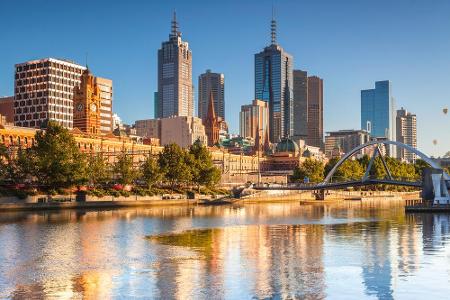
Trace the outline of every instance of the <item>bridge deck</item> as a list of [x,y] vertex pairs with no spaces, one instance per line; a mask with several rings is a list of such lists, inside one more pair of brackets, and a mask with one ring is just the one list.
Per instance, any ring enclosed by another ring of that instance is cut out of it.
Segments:
[[306,184],[292,184],[271,186],[259,185],[255,185],[253,188],[257,190],[306,190],[304,191],[313,190],[317,190],[340,189],[350,187],[362,186],[379,184],[396,185],[400,186],[419,187],[423,186],[421,182],[410,182],[390,180],[369,179],[361,182],[361,180],[335,183]]

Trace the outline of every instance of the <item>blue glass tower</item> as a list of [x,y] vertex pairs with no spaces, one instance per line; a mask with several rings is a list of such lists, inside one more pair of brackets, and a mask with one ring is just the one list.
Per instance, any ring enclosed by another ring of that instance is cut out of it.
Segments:
[[361,90],[361,129],[366,130],[370,133],[372,137],[381,138],[386,138],[390,140],[395,140],[396,131],[395,130],[395,106],[394,99],[391,94],[392,90],[390,81],[377,81],[375,84],[375,89]]
[[255,99],[263,100],[269,103],[269,138],[271,142],[275,143],[281,140],[282,137],[288,137],[293,135],[293,57],[282,49],[276,42],[276,21],[272,18],[271,25],[271,46],[265,47],[262,52],[255,54]]

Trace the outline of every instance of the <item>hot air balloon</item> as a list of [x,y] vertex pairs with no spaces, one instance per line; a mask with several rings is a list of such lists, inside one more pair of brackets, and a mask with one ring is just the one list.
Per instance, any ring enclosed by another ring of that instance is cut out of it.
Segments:
[[436,146],[438,142],[435,138],[433,141],[434,146],[435,144]]
[[443,108],[443,113],[446,114],[448,113],[448,108]]

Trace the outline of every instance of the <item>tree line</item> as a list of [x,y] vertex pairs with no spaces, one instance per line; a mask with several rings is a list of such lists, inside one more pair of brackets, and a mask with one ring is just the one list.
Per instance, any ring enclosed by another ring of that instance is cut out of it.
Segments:
[[[308,158],[304,162],[295,168],[291,179],[295,182],[300,182],[307,181],[317,183],[322,182],[326,176],[338,162],[339,158],[330,159],[325,165],[320,161]],[[405,181],[417,181],[421,179],[423,169],[429,165],[426,162],[420,159],[413,163],[407,163],[391,157],[384,157],[387,166],[393,178]],[[365,155],[360,158],[352,160],[350,159],[341,164],[333,175],[332,182],[341,182],[355,180],[359,180],[363,177],[370,162],[370,157]],[[385,169],[381,157],[376,157],[369,172],[369,177],[375,179],[384,179],[388,175]],[[445,171],[450,172],[449,167]]]
[[3,186],[26,185],[36,187],[46,192],[85,186],[95,189],[105,189],[115,184],[139,186],[148,189],[157,188],[174,189],[189,189],[194,188],[200,192],[202,187],[213,188],[220,181],[221,173],[219,169],[213,165],[211,156],[207,148],[197,141],[188,149],[183,149],[175,144],[166,145],[162,152],[157,155],[146,155],[143,161],[135,163],[131,154],[124,152],[118,154],[114,163],[109,163],[107,158],[102,153],[90,154],[81,152],[74,138],[68,130],[54,122],[50,121],[46,129],[36,132],[34,145],[29,148],[13,150],[0,144],[0,182]]

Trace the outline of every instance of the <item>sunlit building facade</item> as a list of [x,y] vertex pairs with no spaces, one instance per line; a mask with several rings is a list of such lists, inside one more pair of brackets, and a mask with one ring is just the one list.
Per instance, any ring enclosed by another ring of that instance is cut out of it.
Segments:
[[[406,109],[402,108],[399,110],[397,110],[396,123],[396,128],[397,132],[396,135],[397,141],[408,145],[414,148],[417,148],[417,124],[416,115],[409,112]],[[409,162],[415,162],[417,155],[403,148],[397,150],[397,158],[404,161]]]

